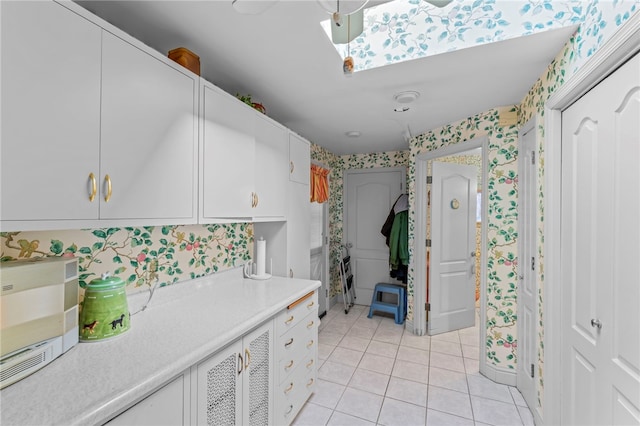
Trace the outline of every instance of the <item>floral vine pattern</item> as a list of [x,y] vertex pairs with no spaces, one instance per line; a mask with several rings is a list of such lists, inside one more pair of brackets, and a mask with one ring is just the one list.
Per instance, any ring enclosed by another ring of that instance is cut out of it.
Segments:
[[[79,260],[79,282],[83,286],[106,271],[121,278],[126,282],[128,293],[149,288],[154,285],[164,286],[232,268],[250,260],[253,252],[253,225],[245,223],[240,224],[109,228],[86,230],[13,232],[1,232],[2,262],[23,258],[50,256],[76,256]],[[44,241],[48,241],[48,250],[43,250]]]

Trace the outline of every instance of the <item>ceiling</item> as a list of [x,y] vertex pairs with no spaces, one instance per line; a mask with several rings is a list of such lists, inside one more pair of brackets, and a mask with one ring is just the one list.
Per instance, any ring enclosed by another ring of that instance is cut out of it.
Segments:
[[[338,155],[388,151],[409,149],[408,138],[495,107],[519,103],[575,30],[575,26],[551,30],[528,36],[473,47],[357,72],[348,78],[342,73],[342,59],[319,24],[330,16],[313,0],[281,0],[259,15],[243,15],[235,11],[230,0],[190,1],[84,0],[77,3],[155,49],[165,54],[176,47],[185,47],[200,56],[202,76],[229,93],[250,94],[253,100],[265,104],[267,115],[313,142]],[[421,94],[406,113],[393,111],[399,105],[393,95],[407,89]],[[356,138],[345,136],[348,131],[360,131],[362,136]],[[387,1],[370,1],[369,7]]]

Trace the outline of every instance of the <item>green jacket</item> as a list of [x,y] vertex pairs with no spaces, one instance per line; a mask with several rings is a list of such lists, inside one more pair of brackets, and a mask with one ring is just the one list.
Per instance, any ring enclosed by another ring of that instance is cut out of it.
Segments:
[[408,238],[408,211],[407,210],[396,213],[393,223],[389,240],[390,258],[390,265],[391,269],[397,269],[399,265],[408,265],[409,261]]

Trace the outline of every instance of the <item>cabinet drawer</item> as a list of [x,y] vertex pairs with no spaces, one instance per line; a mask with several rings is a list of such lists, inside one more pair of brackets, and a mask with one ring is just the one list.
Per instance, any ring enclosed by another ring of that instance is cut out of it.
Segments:
[[317,349],[318,333],[317,334],[318,321],[314,314],[309,314],[293,329],[278,339],[278,362],[277,366],[278,370],[277,375],[280,383],[293,371],[301,364],[303,360],[317,353]]
[[293,329],[298,323],[310,313],[314,312],[316,317],[314,321],[318,321],[317,317],[318,299],[317,291],[314,291],[291,304],[289,308],[282,312],[276,319],[276,335],[281,336],[289,330]]
[[275,415],[275,424],[290,424],[316,387],[316,368],[307,368],[303,365],[297,368],[288,380],[280,384],[277,391],[277,403],[278,409]]

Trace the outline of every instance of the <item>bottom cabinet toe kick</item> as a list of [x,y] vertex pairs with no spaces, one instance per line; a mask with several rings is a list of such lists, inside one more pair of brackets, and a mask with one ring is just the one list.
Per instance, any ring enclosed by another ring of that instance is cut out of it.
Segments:
[[315,389],[317,379],[318,329],[319,322],[317,305],[318,293],[314,291],[297,300],[284,311],[276,317],[276,345],[275,354],[276,358],[275,367],[277,371],[275,375],[277,384],[275,402],[275,424],[290,424]]

